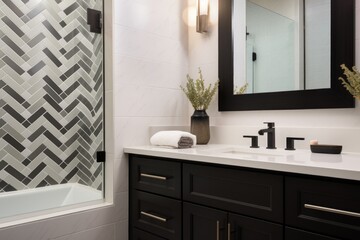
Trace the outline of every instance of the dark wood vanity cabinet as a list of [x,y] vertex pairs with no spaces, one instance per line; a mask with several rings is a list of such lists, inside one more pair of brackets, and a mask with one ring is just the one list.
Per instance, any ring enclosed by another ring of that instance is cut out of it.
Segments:
[[161,239],[174,240],[182,240],[182,220],[181,183],[181,162],[166,161],[142,156],[130,156],[130,204],[129,215],[131,229],[130,230],[130,239],[143,240]]
[[288,240],[341,240],[339,239],[338,239],[322,235],[308,232],[301,230],[285,227],[285,239]]
[[223,211],[189,203],[184,203],[183,208],[183,238],[189,240],[201,240],[205,239],[210,240],[250,240],[254,239],[259,240],[272,240],[274,239],[283,240],[283,229],[282,225],[273,223]]
[[254,172],[246,170],[221,168],[214,166],[207,166],[191,164],[183,164],[183,199],[187,201],[239,213],[258,218],[281,223],[283,222],[283,176],[259,172]]
[[182,230],[181,225],[182,205],[181,201],[164,197],[149,193],[140,191],[133,190],[131,194],[133,198],[132,199],[133,206],[131,210],[132,218],[132,222],[135,227],[142,230],[156,233],[157,235],[166,239],[181,240],[181,234]]
[[133,156],[131,160],[131,169],[130,167],[131,175],[131,186],[136,189],[154,193],[162,195],[179,199],[181,198],[181,162],[175,162],[159,160],[150,159],[146,157],[140,156]]
[[252,239],[261,240],[283,240],[283,228],[282,224],[277,224],[270,222],[262,220],[252,218],[241,215],[235,214],[229,214],[228,220],[229,224],[228,228],[229,228],[228,236],[231,237],[227,239],[236,240],[254,240]]
[[130,155],[130,190],[129,231],[131,240],[308,240],[360,240],[360,182],[302,175],[225,166],[137,155]]
[[227,240],[227,212],[215,209],[197,205],[185,202],[183,206],[183,239],[196,240],[204,239],[211,240]]
[[354,182],[340,182],[332,180],[324,181],[325,180],[312,179],[301,177],[286,177],[285,182],[286,203],[285,204],[286,213],[285,222],[287,225],[294,226],[304,229],[345,239],[360,240],[360,183]]
[[138,240],[166,240],[163,238],[161,238],[147,232],[134,228],[133,230],[132,228],[132,238],[129,239]]

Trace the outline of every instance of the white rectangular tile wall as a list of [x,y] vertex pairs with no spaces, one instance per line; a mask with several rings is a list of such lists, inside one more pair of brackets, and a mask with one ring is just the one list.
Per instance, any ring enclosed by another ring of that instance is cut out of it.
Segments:
[[103,48],[103,42],[101,34],[90,33],[87,23],[87,8],[94,8],[102,10],[102,0],[76,1],[52,0],[48,1],[26,0],[11,1],[7,0],[0,0],[0,164],[0,192],[4,192],[71,182],[78,182],[101,190],[103,180],[102,165],[96,162],[96,151],[103,148]]
[[[149,144],[150,133],[149,126],[158,125],[188,125],[188,102],[178,86],[185,82],[188,69],[188,47],[187,26],[182,18],[186,15],[187,1],[171,0],[152,0],[148,1],[116,0],[115,4],[114,45],[114,111],[114,137],[115,141],[114,150],[114,166],[117,172],[114,178],[114,193],[128,192],[128,158],[123,153],[123,146],[145,145]],[[115,233],[117,238],[122,240],[126,238],[128,233],[117,229]]]
[[115,2],[114,49],[114,64],[115,68],[114,75],[114,132],[116,141],[114,153],[115,161],[115,167],[120,169],[122,174],[115,177],[116,192],[127,190],[127,185],[123,184],[127,177],[127,160],[123,152],[123,146],[140,145],[149,144],[149,125],[180,125],[188,123],[187,101],[179,86],[185,82],[188,69],[187,58],[187,26],[183,20],[183,15],[187,6],[186,1],[169,0],[134,1],[120,0]]

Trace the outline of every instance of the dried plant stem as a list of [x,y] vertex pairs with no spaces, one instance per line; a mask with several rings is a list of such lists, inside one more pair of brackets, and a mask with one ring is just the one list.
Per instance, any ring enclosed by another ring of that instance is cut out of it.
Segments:
[[343,64],[340,66],[344,71],[344,75],[346,76],[346,80],[342,77],[339,78],[340,81],[342,81],[343,86],[356,98],[360,100],[360,73],[355,66],[353,66],[351,71],[349,68],[347,68],[345,64]]
[[206,110],[209,106],[218,88],[219,81],[217,81],[213,87],[211,83],[208,87],[205,87],[204,81],[200,67],[199,69],[199,78],[194,81],[188,74],[187,76],[187,80],[186,87],[180,86],[180,87],[186,95],[195,110]]

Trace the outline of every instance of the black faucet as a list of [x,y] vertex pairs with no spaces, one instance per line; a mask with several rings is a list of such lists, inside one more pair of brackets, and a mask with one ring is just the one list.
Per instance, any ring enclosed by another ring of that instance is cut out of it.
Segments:
[[273,122],[265,122],[263,123],[268,125],[268,128],[266,129],[262,129],[258,131],[259,135],[264,135],[264,133],[267,133],[267,140],[268,138],[267,145],[267,149],[276,149],[275,144],[275,123]]

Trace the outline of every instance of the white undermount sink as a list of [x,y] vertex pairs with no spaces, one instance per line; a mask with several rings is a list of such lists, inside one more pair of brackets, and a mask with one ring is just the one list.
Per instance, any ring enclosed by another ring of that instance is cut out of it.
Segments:
[[280,157],[285,155],[281,155],[278,153],[272,153],[268,152],[270,153],[256,152],[247,152],[242,150],[238,150],[234,149],[235,150],[226,150],[221,152],[227,154],[241,155],[245,155],[243,154],[250,155],[265,156],[269,156]]
[[285,157],[292,154],[289,152],[287,152],[283,150],[263,149],[239,148],[241,147],[230,147],[226,148],[212,149],[204,150],[204,152],[208,152],[212,154],[217,154],[231,156],[239,158],[253,159],[264,158],[278,158]]

